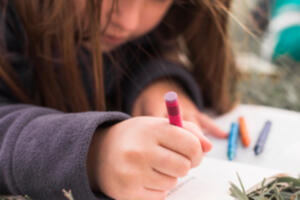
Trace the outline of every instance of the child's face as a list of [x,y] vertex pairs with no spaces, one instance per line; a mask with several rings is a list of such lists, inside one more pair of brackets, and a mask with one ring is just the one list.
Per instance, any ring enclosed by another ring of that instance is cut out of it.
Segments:
[[[162,19],[167,12],[171,5],[174,0],[118,0],[114,8],[112,8],[114,0],[103,0],[102,8],[101,21],[101,30],[106,29],[102,38],[102,48],[104,52],[108,52],[121,45],[127,42],[145,34],[152,30]],[[78,0],[81,2],[76,1],[78,6],[84,5],[86,0]],[[113,9],[112,15],[110,21],[109,20],[109,15]],[[108,26],[106,28],[107,22],[109,22]]]

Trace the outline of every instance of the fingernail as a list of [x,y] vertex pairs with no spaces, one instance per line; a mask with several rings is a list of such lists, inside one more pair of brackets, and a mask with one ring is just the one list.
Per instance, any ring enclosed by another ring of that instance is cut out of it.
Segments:
[[203,136],[203,137],[205,141],[205,145],[204,143],[202,147],[204,152],[207,152],[211,150],[213,145],[207,137]]
[[230,133],[224,132],[224,138],[228,138],[229,134]]

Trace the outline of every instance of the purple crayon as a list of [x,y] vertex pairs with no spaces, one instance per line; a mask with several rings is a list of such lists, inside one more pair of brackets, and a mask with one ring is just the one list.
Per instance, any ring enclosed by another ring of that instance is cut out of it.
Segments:
[[264,148],[264,146],[266,142],[268,135],[270,131],[271,125],[272,124],[271,121],[267,121],[264,126],[261,132],[254,148],[254,151],[256,155],[257,155],[261,154]]

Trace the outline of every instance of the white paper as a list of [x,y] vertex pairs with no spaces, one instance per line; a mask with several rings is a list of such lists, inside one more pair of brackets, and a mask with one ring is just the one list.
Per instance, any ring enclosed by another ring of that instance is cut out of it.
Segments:
[[[215,119],[216,124],[220,126],[223,130],[229,131],[232,122],[237,121],[239,116],[244,116],[251,139],[251,146],[245,149],[240,142],[239,144],[235,161],[227,161],[227,140],[221,140],[210,136],[209,138],[212,142],[214,146],[211,152],[208,153],[199,167],[190,171],[190,172],[185,178],[181,179],[174,190],[171,190],[166,200],[232,200],[229,191],[231,181],[239,186],[237,175],[238,173],[246,190],[262,181],[263,179],[283,172],[296,177],[300,174],[300,113],[296,112],[262,106],[246,105],[240,105],[231,112]],[[255,156],[253,149],[258,136],[264,124],[269,119],[272,123],[271,130],[263,152],[260,156]]]
[[169,194],[166,200],[225,200],[234,199],[230,195],[229,189],[230,187],[230,182],[232,182],[239,186],[237,175],[237,172],[242,180],[243,184],[246,188],[250,188],[260,182],[266,177],[273,176],[282,172],[278,170],[275,170],[252,166],[235,162],[216,159],[210,158],[205,158],[202,163],[198,168],[192,170],[187,176],[180,180],[175,188]]
[[[244,116],[251,140],[251,144],[249,148],[244,148],[240,141],[239,144],[235,161],[245,163],[262,167],[271,168],[294,173],[296,174],[300,174],[300,113],[281,109],[262,106],[246,105],[240,105],[231,112],[215,119],[216,124],[224,130],[229,132],[231,123],[234,121],[238,121],[238,116]],[[228,160],[226,155],[228,143],[227,140],[222,140],[209,136],[209,138],[212,142],[214,146],[211,152],[208,153],[207,156],[224,160]],[[262,154],[258,156],[255,155],[253,150],[257,139],[264,125],[267,120],[271,120],[272,124],[264,150]]]

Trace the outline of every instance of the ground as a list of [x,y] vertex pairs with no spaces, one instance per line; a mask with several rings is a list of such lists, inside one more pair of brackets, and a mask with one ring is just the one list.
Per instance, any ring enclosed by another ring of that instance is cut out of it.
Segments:
[[258,31],[256,24],[250,14],[255,8],[255,0],[235,0],[233,6],[233,17],[231,17],[230,30],[230,34],[233,47],[239,65],[243,72],[238,88],[242,103],[249,104],[258,104],[287,109],[291,110],[300,111],[300,63],[293,62],[287,57],[282,57],[275,63],[261,56],[261,46],[265,36],[266,36],[264,32]]

